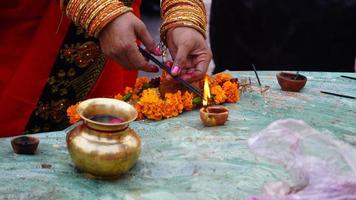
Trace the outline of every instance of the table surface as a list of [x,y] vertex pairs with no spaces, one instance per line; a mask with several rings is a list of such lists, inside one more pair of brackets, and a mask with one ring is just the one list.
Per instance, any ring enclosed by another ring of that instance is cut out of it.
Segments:
[[[341,73],[311,72],[300,72],[308,77],[307,86],[299,93],[294,93],[281,91],[275,77],[276,72],[260,72],[260,77],[263,84],[271,86],[270,91],[263,96],[257,92],[241,94],[241,101],[236,104],[226,104],[230,111],[229,121],[225,126],[208,128],[201,124],[198,111],[187,112],[176,118],[155,122],[147,120],[132,123],[131,127],[141,135],[142,141],[142,151],[139,161],[131,171],[116,181],[103,181],[95,180],[85,177],[74,168],[67,151],[65,140],[66,131],[37,134],[41,141],[36,155],[30,156],[13,154],[9,138],[0,139],[0,199],[244,199],[260,193],[264,183],[282,179],[289,180],[288,175],[282,167],[276,166],[255,157],[249,150],[247,146],[247,140],[251,134],[262,129],[275,120],[287,118],[302,119],[314,128],[320,131],[328,130],[337,138],[356,146],[356,100],[337,97],[321,94],[320,90],[356,96],[356,81],[339,77]],[[256,82],[253,72],[230,72],[236,77],[242,78],[251,77],[252,81]],[[50,168],[43,167],[43,164],[50,164]],[[345,75],[356,76],[355,74],[342,73]]]

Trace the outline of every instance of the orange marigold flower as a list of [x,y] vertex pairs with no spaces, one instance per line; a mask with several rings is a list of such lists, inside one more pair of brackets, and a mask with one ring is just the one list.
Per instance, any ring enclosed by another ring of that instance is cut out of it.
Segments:
[[182,112],[184,108],[181,93],[181,91],[177,91],[176,93],[166,93],[165,96],[165,102],[164,117],[169,118],[177,116]]
[[227,98],[224,91],[220,85],[217,85],[211,88],[211,94],[214,95],[214,100],[215,104],[221,104],[225,102]]
[[125,93],[125,95],[131,93],[133,93],[133,89],[130,87],[125,87],[124,95]]
[[133,94],[131,98],[131,101],[135,102],[136,101],[141,97],[136,94]]
[[[215,85],[219,85],[219,83],[215,77],[213,76],[209,76],[211,77],[208,77],[209,82],[209,86],[212,87],[217,86]],[[205,87],[204,86],[204,80],[202,86],[201,88]]]
[[72,125],[73,124],[79,121],[80,119],[80,117],[78,113],[77,114],[77,109],[79,105],[79,101],[77,104],[69,106],[67,109],[67,115],[69,119],[69,121]]
[[231,81],[228,81],[224,83],[222,87],[224,91],[227,98],[227,100],[226,101],[230,103],[236,103],[240,99],[238,87],[236,83],[232,83]]
[[182,97],[183,105],[185,110],[188,111],[192,110],[193,108],[193,102],[194,94],[190,92],[186,91]]
[[123,96],[119,93],[113,97],[118,100],[123,100]]
[[150,83],[150,79],[147,77],[143,77],[145,76],[137,78],[135,84],[134,89],[134,93],[136,94],[140,92],[144,84],[146,84]]
[[215,82],[220,85],[224,85],[222,84],[226,82],[226,81],[230,81],[232,78],[232,76],[230,74],[226,73],[219,73],[217,74],[216,74],[214,78],[214,82]]
[[142,108],[142,114],[148,118],[149,119],[157,120],[161,120],[163,116],[164,110],[163,112],[164,107],[164,103],[162,99],[160,97],[159,92],[157,88],[150,88],[143,91],[142,96],[138,102],[139,106],[140,104]]
[[142,111],[142,106],[139,104],[135,104],[134,106],[138,114],[136,120],[140,120],[144,119],[144,117]]

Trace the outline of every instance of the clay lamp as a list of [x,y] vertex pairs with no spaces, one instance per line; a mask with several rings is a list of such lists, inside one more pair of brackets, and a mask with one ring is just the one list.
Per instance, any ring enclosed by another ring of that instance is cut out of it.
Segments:
[[298,74],[300,73],[293,74],[295,73],[282,72],[276,75],[278,82],[281,87],[282,90],[285,91],[299,92],[305,85],[307,81],[307,79],[305,76]]
[[215,126],[224,125],[228,118],[229,113],[227,108],[222,106],[208,106],[208,102],[210,98],[210,91],[209,84],[207,76],[205,78],[204,85],[203,106],[200,110],[200,116],[201,120],[205,126]]
[[16,154],[34,154],[37,148],[39,143],[39,139],[34,137],[26,136],[19,136],[21,137],[17,137],[11,140],[11,143],[13,150]]

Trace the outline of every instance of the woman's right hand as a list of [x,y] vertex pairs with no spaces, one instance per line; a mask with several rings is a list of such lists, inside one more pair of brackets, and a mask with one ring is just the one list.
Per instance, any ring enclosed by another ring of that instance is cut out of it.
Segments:
[[132,13],[128,12],[118,17],[111,22],[103,28],[99,35],[99,39],[101,48],[104,54],[110,57],[128,69],[134,69],[141,70],[149,72],[157,72],[158,68],[154,65],[148,63],[139,51],[137,45],[137,38],[143,43],[147,50],[157,56],[161,55],[161,51],[152,38],[149,33],[144,23]]

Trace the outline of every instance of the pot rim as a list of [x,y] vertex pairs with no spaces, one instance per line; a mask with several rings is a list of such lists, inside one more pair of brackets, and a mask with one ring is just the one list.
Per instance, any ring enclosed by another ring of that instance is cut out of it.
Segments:
[[289,72],[280,72],[277,74],[277,78],[292,82],[298,83],[305,82],[307,81],[307,77],[301,74],[298,75],[304,79],[302,79],[301,80],[286,78],[288,77],[283,76],[283,74],[289,75],[293,75],[296,76],[297,74]]
[[229,111],[228,110],[225,106],[209,106],[209,108],[221,108],[225,109],[225,111],[220,113],[218,113],[206,112],[206,109],[208,109],[203,107],[200,109],[200,113],[201,112],[208,115],[216,115],[214,116],[223,115],[228,115]]
[[[137,118],[138,114],[135,108],[130,104],[126,102],[119,100],[111,98],[91,98],[93,99],[88,99],[79,103],[79,105],[77,109],[77,111],[80,117],[84,122],[86,124],[92,124],[96,126],[94,127],[100,126],[107,127],[104,129],[117,130],[121,130],[127,128],[127,126]],[[129,112],[129,119],[125,119],[125,121],[124,122],[114,123],[110,123],[100,122],[92,120],[86,116],[85,117],[84,112],[89,106],[98,105],[106,105],[104,104],[115,106],[116,108],[120,108],[125,109]]]

